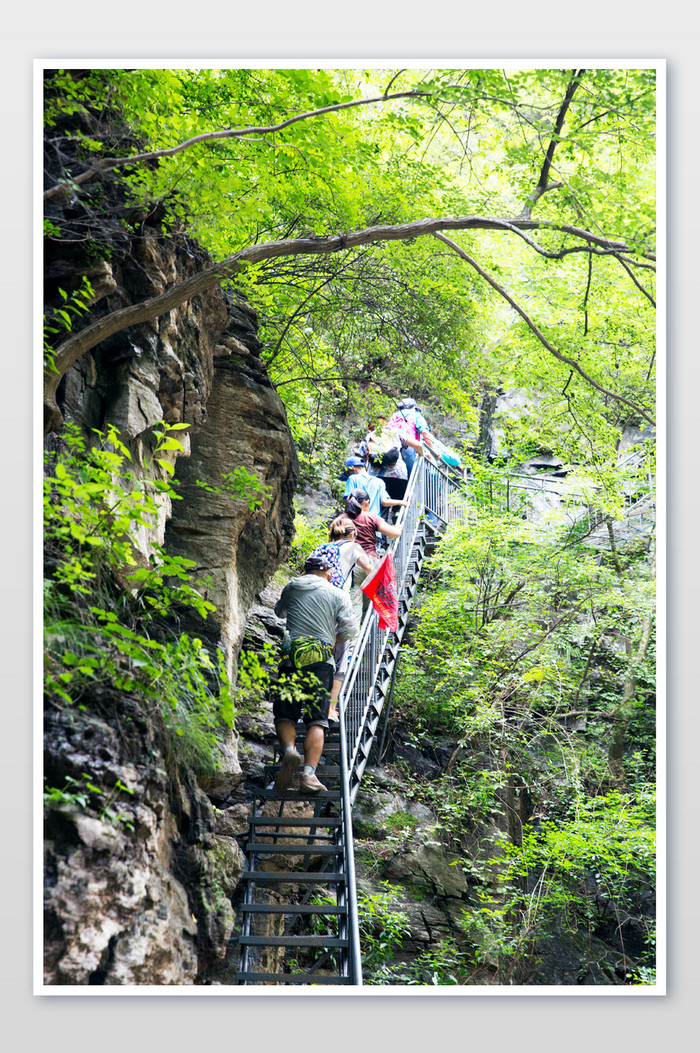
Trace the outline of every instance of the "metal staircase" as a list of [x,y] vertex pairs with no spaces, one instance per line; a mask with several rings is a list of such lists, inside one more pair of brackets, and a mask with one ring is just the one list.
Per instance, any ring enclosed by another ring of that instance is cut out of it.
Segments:
[[[398,656],[424,559],[449,522],[465,514],[464,483],[460,477],[421,459],[414,469],[406,493],[408,504],[398,516],[403,533],[391,545],[400,600],[397,632],[379,629],[377,616],[371,606],[364,617],[339,699],[340,725],[327,733],[318,774],[329,791],[307,795],[294,788],[282,793],[269,788],[257,791],[248,825],[247,866],[241,878],[245,894],[241,906],[240,964],[236,977],[241,985],[362,985],[362,977],[352,829],[352,807],[392,688]],[[277,763],[266,768],[266,781],[273,781]],[[298,726],[298,744],[302,746],[306,728]]]

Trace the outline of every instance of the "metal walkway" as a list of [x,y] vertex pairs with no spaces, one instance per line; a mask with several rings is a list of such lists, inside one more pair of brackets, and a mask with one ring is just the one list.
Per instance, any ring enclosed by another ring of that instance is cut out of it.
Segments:
[[[465,515],[464,485],[461,478],[421,459],[414,469],[406,493],[407,504],[396,521],[403,526],[401,535],[391,544],[399,594],[398,631],[380,630],[373,607],[365,613],[339,699],[340,725],[327,733],[318,773],[329,792],[305,795],[293,787],[282,794],[271,789],[257,791],[248,825],[247,866],[241,878],[245,894],[241,906],[240,963],[236,978],[241,985],[362,985],[362,976],[352,828],[352,807],[391,691],[399,652],[425,556],[450,521]],[[277,769],[276,762],[266,768],[266,781],[271,782]],[[302,747],[306,728],[298,726],[298,746]]]

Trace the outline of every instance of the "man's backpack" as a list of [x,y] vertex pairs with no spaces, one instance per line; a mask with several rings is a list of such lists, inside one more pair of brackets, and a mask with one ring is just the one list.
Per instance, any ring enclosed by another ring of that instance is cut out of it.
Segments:
[[349,581],[350,574],[346,579],[343,575],[338,544],[333,542],[329,542],[321,545],[314,549],[307,558],[311,558],[311,556],[324,556],[331,564],[331,584],[341,589],[345,588],[347,579]]
[[401,441],[397,432],[389,428],[385,427],[373,436],[370,449],[371,459],[373,466],[378,469],[389,467],[397,463],[401,450]]

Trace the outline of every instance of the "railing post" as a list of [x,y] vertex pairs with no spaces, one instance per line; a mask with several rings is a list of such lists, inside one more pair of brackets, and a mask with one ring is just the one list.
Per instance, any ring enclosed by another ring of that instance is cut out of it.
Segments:
[[358,913],[351,803],[350,796],[346,733],[344,721],[341,716],[340,727],[341,787],[344,824],[344,840],[343,851],[344,855],[347,895],[347,930],[349,950],[349,969],[351,984],[358,986],[362,986],[362,969]]

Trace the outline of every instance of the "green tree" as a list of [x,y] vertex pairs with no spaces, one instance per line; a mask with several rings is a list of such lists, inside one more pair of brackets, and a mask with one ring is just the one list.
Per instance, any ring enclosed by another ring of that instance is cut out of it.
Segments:
[[[220,281],[235,281],[261,310],[266,358],[284,397],[308,417],[311,405],[293,391],[309,383],[349,406],[356,391],[385,390],[420,381],[450,409],[473,402],[479,383],[531,382],[562,412],[587,405],[596,419],[651,421],[653,348],[649,314],[653,306],[654,70],[99,70],[76,76],[58,71],[48,78],[47,111],[50,127],[50,183],[46,191],[50,236],[88,237],[58,206],[79,197],[100,220],[100,177],[120,171],[135,204],[181,218],[219,261],[148,302],[109,312],[56,344],[44,387],[48,429],[61,423],[54,395],[61,376],[85,351],[124,327],[151,319]],[[131,136],[116,142],[112,115],[117,107]],[[79,131],[60,132],[79,113]],[[445,238],[443,231],[460,231],[460,242]],[[149,148],[134,151],[132,137]]]

